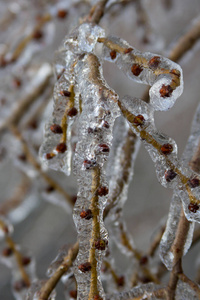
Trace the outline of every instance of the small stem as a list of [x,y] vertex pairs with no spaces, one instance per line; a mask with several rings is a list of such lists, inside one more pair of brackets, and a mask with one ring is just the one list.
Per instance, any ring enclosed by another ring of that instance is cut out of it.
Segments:
[[89,260],[91,264],[91,278],[90,285],[89,300],[93,300],[96,295],[99,295],[98,284],[98,280],[97,261],[96,256],[95,241],[96,241],[101,238],[100,237],[100,223],[99,216],[100,218],[99,198],[97,192],[98,187],[99,189],[100,183],[100,171],[99,167],[96,167],[93,172],[92,188],[91,186],[93,196],[91,200],[91,204],[90,208],[92,212],[93,217],[92,220],[92,237],[90,243],[90,249]]
[[48,300],[48,298],[53,290],[56,286],[61,277],[67,272],[72,265],[78,253],[79,245],[77,241],[73,246],[74,247],[70,248],[66,257],[65,256],[61,265],[60,265],[54,273],[43,286],[40,292],[40,295],[39,300]]
[[52,76],[52,72],[50,72],[37,84],[39,85],[35,86],[25,97],[18,101],[18,105],[13,112],[11,116],[6,119],[0,126],[0,131],[4,130],[10,126],[11,124],[13,125],[17,125],[18,123],[22,118],[22,117],[24,114],[34,102],[38,97],[40,95],[44,92],[46,87],[48,87],[48,85]]
[[108,1],[109,0],[103,0],[99,1],[95,6],[93,6],[89,14],[86,19],[86,21],[91,22],[97,24],[99,23],[104,14],[105,7]]
[[195,152],[190,162],[189,163],[190,168],[195,172],[199,174],[200,174],[200,140],[197,147],[197,149],[195,149]]
[[[29,277],[24,268],[22,261],[22,257],[21,253],[17,250],[16,246],[13,240],[7,235],[5,238],[5,240],[8,246],[13,252],[15,256],[16,260],[19,270],[20,273],[24,282],[25,282],[27,287],[30,286],[31,283]],[[0,219],[0,227],[4,228],[5,226],[4,222]]]
[[160,241],[165,230],[165,226],[162,226],[159,230],[159,231],[154,238],[154,240],[152,242],[148,251],[148,255],[152,257],[153,257],[160,243]]
[[15,49],[10,60],[9,59],[8,63],[11,62],[11,63],[16,61],[20,56],[26,47],[29,43],[34,37],[35,32],[39,31],[45,23],[49,22],[52,18],[53,17],[49,14],[44,14],[46,15],[43,15],[37,25],[34,27],[32,32],[24,38],[20,42]]
[[195,43],[200,37],[200,20],[197,21],[184,35],[180,37],[178,41],[171,51],[169,55],[169,59],[176,61],[180,60],[186,52],[192,48]]
[[11,126],[9,127],[14,136],[19,139],[23,146],[24,152],[29,162],[39,173],[48,184],[54,188],[60,193],[61,193],[69,204],[73,207],[74,203],[73,199],[72,198],[61,186],[45,173],[42,171],[41,166],[38,162],[34,156],[31,152],[27,144],[22,135],[17,128],[18,127]]
[[160,149],[162,145],[154,139],[152,135],[150,134],[144,129],[140,131],[136,125],[134,125],[133,121],[136,116],[128,111],[121,103],[122,102],[118,101],[119,108],[120,108],[122,113],[127,120],[128,121],[129,121],[136,131],[140,136],[141,139],[146,141],[147,143],[152,145],[158,152],[161,155],[165,158],[165,161],[168,167],[174,171],[179,177],[187,192],[191,203],[199,204],[200,201],[196,198],[192,192],[190,187],[188,183],[189,178],[182,174],[181,170],[177,168],[171,160],[164,154],[160,151]]
[[186,219],[184,212],[182,207],[180,219],[177,229],[176,233],[176,237],[173,244],[171,249],[173,254],[174,258],[173,262],[174,264],[170,277],[168,285],[167,294],[167,300],[173,300],[175,296],[176,287],[178,282],[179,276],[179,274],[182,274],[182,259],[184,248],[185,243],[189,229],[190,222]]

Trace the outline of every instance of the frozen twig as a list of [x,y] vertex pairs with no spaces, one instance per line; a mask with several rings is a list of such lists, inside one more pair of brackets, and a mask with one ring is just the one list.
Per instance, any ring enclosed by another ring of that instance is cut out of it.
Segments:
[[77,242],[73,245],[74,246],[70,248],[66,257],[64,257],[63,261],[61,264],[54,273],[47,281],[43,286],[40,292],[39,300],[48,300],[48,298],[51,293],[57,284],[60,279],[68,270],[73,264],[74,261],[77,255],[79,246],[78,242]]
[[187,51],[191,49],[196,42],[200,37],[200,18],[195,19],[192,24],[188,29],[178,40],[175,45],[172,49],[169,54],[169,58],[174,61],[176,61],[180,60]]
[[22,144],[24,152],[27,158],[31,165],[35,166],[34,167],[39,173],[44,180],[52,187],[62,194],[68,203],[73,206],[74,204],[74,202],[71,196],[54,180],[50,177],[44,172],[43,171],[40,164],[34,156],[30,150],[27,144],[27,143],[20,132],[17,128],[18,127],[10,126],[9,128],[16,138],[19,139]]
[[1,218],[0,219],[0,226],[1,230],[5,232],[5,240],[8,246],[14,254],[16,259],[17,265],[22,278],[25,283],[27,287],[29,287],[31,282],[30,283],[30,279],[27,273],[24,268],[21,252],[17,249],[16,245],[10,236],[7,234],[8,228],[7,226]]

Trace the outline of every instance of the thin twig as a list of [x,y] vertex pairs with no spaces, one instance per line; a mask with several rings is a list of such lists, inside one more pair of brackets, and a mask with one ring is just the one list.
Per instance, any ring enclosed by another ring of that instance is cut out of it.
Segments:
[[156,235],[153,240],[147,253],[148,253],[149,256],[154,256],[155,252],[156,251],[158,247],[163,234],[165,230],[165,226],[161,226],[161,227]]
[[97,264],[96,253],[95,242],[99,240],[100,238],[100,229],[101,229],[99,217],[100,217],[99,197],[98,196],[97,191],[100,185],[100,168],[96,167],[93,172],[93,177],[92,186],[91,188],[93,196],[91,200],[91,204],[90,209],[91,209],[93,218],[92,219],[92,237],[90,243],[90,249],[89,260],[91,264],[91,278],[90,285],[89,300],[93,300],[95,296],[99,295],[98,282]]
[[97,24],[99,23],[104,14],[104,10],[106,5],[108,1],[109,0],[103,0],[99,1],[95,6],[93,6],[89,14],[86,18],[86,22],[87,21]]
[[167,292],[167,300],[173,300],[175,295],[175,292],[179,277],[179,274],[182,274],[182,257],[183,255],[184,247],[189,229],[190,223],[186,218],[183,209],[182,209],[180,218],[176,233],[176,237],[172,246],[171,249],[174,257],[173,262],[174,265],[171,273],[170,276]]
[[[20,252],[18,251],[16,246],[14,242],[10,236],[8,235],[6,235],[5,238],[5,240],[8,246],[13,252],[15,256],[16,260],[19,270],[20,273],[24,282],[25,282],[27,287],[30,286],[30,279],[27,273],[24,268],[22,260],[22,256]],[[0,226],[4,231],[5,225],[1,218],[0,221]]]
[[185,34],[180,37],[173,48],[172,49],[169,55],[169,59],[176,61],[180,60],[187,51],[189,51],[200,37],[200,18],[198,21],[194,23],[194,25],[187,30]]
[[25,140],[22,135],[17,128],[18,127],[10,126],[9,128],[16,138],[19,139],[22,144],[24,152],[28,160],[34,167],[49,185],[56,189],[59,193],[61,193],[69,204],[73,207],[74,203],[74,202],[71,196],[56,182],[44,172],[42,171],[41,166],[38,162],[34,156],[31,152]]
[[78,253],[79,245],[77,241],[69,250],[67,256],[64,257],[63,261],[59,267],[58,267],[54,273],[47,281],[43,286],[40,292],[39,300],[47,300],[50,295],[52,291],[55,287],[60,279],[69,269],[72,265]]
[[52,72],[48,72],[38,84],[38,85],[31,89],[30,93],[29,93],[22,98],[21,100],[17,101],[18,103],[17,107],[15,109],[12,113],[12,115],[5,120],[0,126],[0,131],[1,131],[7,128],[12,124],[13,125],[17,125],[18,123],[21,119],[24,114],[28,109],[34,102],[45,90],[45,89],[48,85],[52,76]]

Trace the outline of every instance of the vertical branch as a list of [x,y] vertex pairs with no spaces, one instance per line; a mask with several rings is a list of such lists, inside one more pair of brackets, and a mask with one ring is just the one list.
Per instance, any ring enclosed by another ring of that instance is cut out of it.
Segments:
[[97,279],[98,277],[97,264],[95,242],[96,242],[100,240],[100,227],[101,229],[100,222],[100,212],[98,200],[98,195],[97,191],[100,185],[100,169],[101,168],[97,167],[93,170],[92,179],[92,186],[91,188],[93,197],[92,195],[90,210],[91,208],[93,218],[92,219],[92,236],[90,242],[90,247],[89,260],[91,264],[91,279],[89,296],[88,300],[93,300],[95,296],[99,296],[98,283]]

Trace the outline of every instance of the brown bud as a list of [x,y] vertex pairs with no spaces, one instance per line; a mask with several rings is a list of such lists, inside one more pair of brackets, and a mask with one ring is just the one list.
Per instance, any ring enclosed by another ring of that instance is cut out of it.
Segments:
[[85,210],[87,211],[83,210],[80,214],[80,217],[85,219],[88,220],[89,220],[93,217],[92,212],[90,209]]
[[68,116],[72,117],[76,116],[78,112],[76,108],[74,107],[70,109],[67,114]]
[[52,159],[55,155],[54,153],[47,153],[46,156],[47,161],[48,160]]
[[140,265],[144,265],[148,263],[148,257],[147,256],[143,256],[140,258],[140,262],[139,260]]
[[24,162],[28,159],[27,158],[25,154],[20,154],[19,156],[18,154],[18,159]]
[[200,180],[196,177],[193,178],[188,180],[188,184],[191,188],[195,188],[199,186],[200,182]]
[[28,286],[26,282],[22,279],[23,280],[16,281],[13,285],[14,290],[17,290],[15,291],[19,292],[24,289],[27,288],[28,288]]
[[161,90],[160,88],[160,93],[161,97],[166,98],[166,97],[170,97],[172,94],[173,90],[171,86],[169,85],[164,85],[163,83]]
[[176,173],[171,169],[166,171],[165,172],[165,178],[167,182],[171,182],[177,175],[177,173]]
[[120,276],[119,278],[118,276],[117,283],[117,284],[119,287],[124,286],[124,276]]
[[49,193],[53,192],[55,189],[53,186],[49,186],[46,188],[46,192]]
[[69,293],[70,297],[76,299],[77,297],[77,290],[71,290]]
[[71,92],[70,92],[67,90],[63,90],[61,91],[60,92],[60,93],[62,96],[69,97],[71,96]]
[[33,39],[39,40],[40,39],[43,37],[43,32],[40,30],[38,29],[34,31],[33,34]]
[[95,244],[95,249],[100,250],[105,250],[106,248],[107,243],[108,245],[108,241],[106,240],[100,239],[96,241]]
[[98,191],[98,195],[101,196],[106,196],[107,195],[109,191],[107,187],[106,186],[103,186],[99,187]]
[[117,51],[113,50],[110,52],[110,56],[113,61],[116,57],[116,52]]
[[59,9],[61,10],[58,10],[57,15],[58,18],[63,19],[65,18],[68,13],[68,11],[63,9]]
[[29,257],[24,256],[26,257],[22,257],[22,263],[25,267],[26,266],[29,264],[30,264],[31,260],[31,258]]
[[58,134],[62,134],[63,132],[62,127],[61,126],[57,124],[54,124],[50,126],[50,129],[53,133]]
[[84,273],[90,271],[91,269],[91,263],[89,262],[85,262],[87,263],[84,263],[78,266],[78,269],[82,272]]
[[86,160],[88,159],[84,160],[83,164],[85,168],[85,169],[89,170],[90,169],[96,165],[96,161],[94,160]]
[[199,205],[195,203],[190,203],[188,206],[188,208],[191,212],[196,213],[197,211],[198,209],[199,211]]
[[140,67],[141,66],[137,64],[133,64],[131,68],[131,70],[133,74],[133,75],[138,76],[139,76],[143,69],[144,68]]
[[173,149],[173,146],[170,144],[165,144],[161,146],[160,150],[163,154],[168,155],[171,153],[172,153]]
[[133,48],[128,48],[124,50],[124,54],[130,54],[128,53],[132,52]]
[[176,77],[180,77],[180,71],[175,69],[173,69],[169,72],[172,74],[178,76]]
[[64,143],[59,143],[56,148],[56,152],[57,151],[60,153],[64,153],[67,149],[66,143],[62,142]]
[[8,248],[3,249],[2,254],[3,256],[8,257],[12,255],[13,254],[13,250],[12,249],[8,247]]
[[102,126],[107,129],[110,127],[108,122],[106,121],[105,121]]
[[38,125],[38,123],[36,119],[33,120],[28,123],[28,127],[31,129],[35,129],[33,130],[37,129]]
[[110,151],[110,149],[108,145],[106,144],[99,144],[98,146],[100,151],[104,153],[106,153]]
[[140,126],[143,125],[145,120],[143,116],[139,114],[140,115],[135,116],[133,120],[133,124],[136,126]]
[[103,300],[103,298],[98,295],[95,295],[93,299],[94,300]]
[[22,84],[22,83],[21,79],[15,77],[13,80],[13,84],[15,88],[19,88]]
[[153,70],[157,69],[160,63],[160,57],[159,56],[155,56],[151,58],[148,63],[149,67]]

